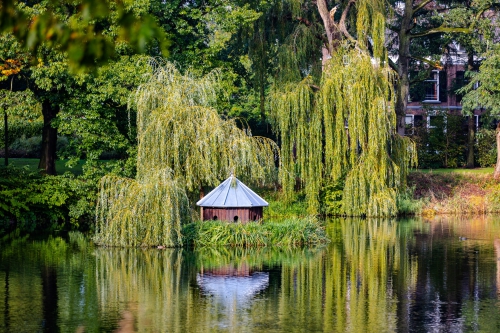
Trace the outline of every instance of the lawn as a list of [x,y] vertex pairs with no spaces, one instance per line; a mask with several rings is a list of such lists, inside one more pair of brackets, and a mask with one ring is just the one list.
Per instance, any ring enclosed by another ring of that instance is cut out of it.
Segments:
[[[67,161],[63,160],[56,160],[56,170],[58,174],[63,174],[68,171],[76,175],[82,175],[82,167],[86,160],[80,160],[77,165],[72,168],[67,167],[66,164]],[[23,167],[27,166],[34,171],[37,170],[39,159],[33,158],[9,158],[8,161],[10,166]],[[0,166],[5,166],[5,159],[0,157]]]
[[494,170],[493,166],[488,168],[476,168],[472,169],[460,168],[438,169],[418,169],[413,171],[416,171],[426,173],[431,173],[440,174],[449,173],[470,174],[477,174],[475,175],[489,174],[493,175]]

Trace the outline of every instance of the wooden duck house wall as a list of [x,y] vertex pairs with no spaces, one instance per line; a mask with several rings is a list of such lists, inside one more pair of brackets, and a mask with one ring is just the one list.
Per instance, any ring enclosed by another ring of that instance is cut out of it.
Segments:
[[229,208],[207,207],[201,207],[203,220],[219,220],[231,222],[237,222],[244,223],[250,221],[256,221],[262,219],[263,215],[263,207],[252,207],[248,208],[242,207]]

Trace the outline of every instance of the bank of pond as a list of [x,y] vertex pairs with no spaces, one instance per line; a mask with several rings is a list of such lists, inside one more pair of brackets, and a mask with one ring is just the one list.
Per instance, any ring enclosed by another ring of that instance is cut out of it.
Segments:
[[0,240],[0,332],[110,332],[126,327],[135,332],[208,332],[212,331],[263,332],[432,332],[500,332],[500,217],[494,215],[461,217],[435,217],[431,219],[366,219],[338,218],[320,221],[330,242],[315,247],[264,246],[256,247],[198,246],[194,248],[125,248],[96,246],[90,238],[79,232],[44,237],[13,235]]

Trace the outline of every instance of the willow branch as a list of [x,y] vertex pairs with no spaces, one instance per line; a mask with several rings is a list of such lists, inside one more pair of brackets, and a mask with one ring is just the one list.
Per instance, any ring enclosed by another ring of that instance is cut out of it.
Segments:
[[412,58],[419,61],[427,64],[433,67],[434,68],[438,68],[436,69],[442,70],[443,68],[444,67],[440,65],[439,61],[435,61],[427,59],[422,57],[414,56],[410,55],[410,58]]
[[423,8],[433,0],[424,0],[415,7],[412,8],[412,16]]
[[465,28],[447,27],[441,26],[439,27],[430,29],[420,33],[410,34],[409,37],[413,39],[413,38],[417,38],[434,34],[439,33],[470,33],[472,32],[471,28]]
[[355,39],[351,36],[347,30],[345,23],[347,16],[351,7],[351,6],[355,4],[356,0],[349,0],[349,1],[345,9],[343,10],[340,21],[339,22],[339,29],[350,41],[355,42]]

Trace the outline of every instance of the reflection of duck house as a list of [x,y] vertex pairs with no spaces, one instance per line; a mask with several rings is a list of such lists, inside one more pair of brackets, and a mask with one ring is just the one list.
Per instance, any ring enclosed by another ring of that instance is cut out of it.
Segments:
[[247,276],[233,276],[215,275],[199,273],[197,275],[197,283],[204,292],[217,297],[229,308],[233,307],[235,304],[239,307],[249,303],[255,295],[264,290],[269,286],[269,272],[255,272]]
[[255,221],[261,219],[263,215],[263,207],[268,206],[268,203],[249,188],[235,177],[232,175],[203,198],[196,204],[201,207],[201,216],[203,220],[219,220],[237,222]]
[[204,275],[219,276],[229,277],[231,276],[246,277],[251,276],[254,272],[254,270],[250,268],[247,264],[244,263],[239,265],[234,265],[230,264],[221,266],[216,268],[202,269],[200,274]]

